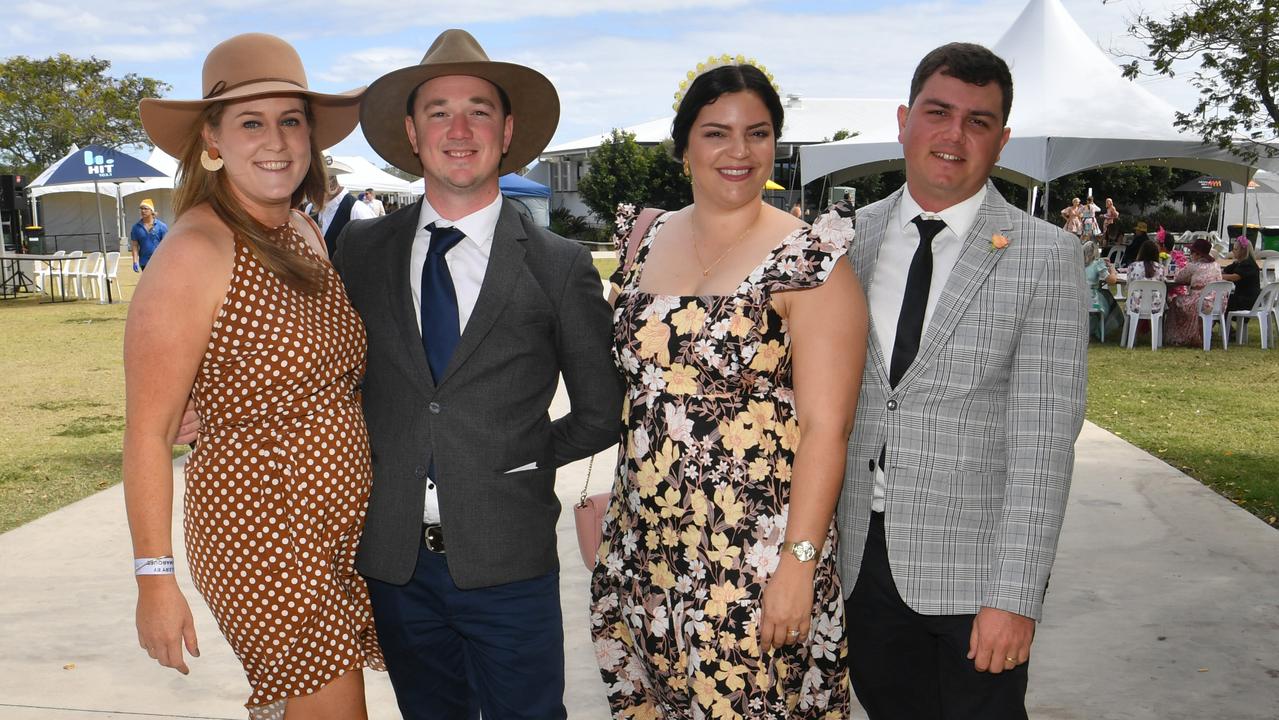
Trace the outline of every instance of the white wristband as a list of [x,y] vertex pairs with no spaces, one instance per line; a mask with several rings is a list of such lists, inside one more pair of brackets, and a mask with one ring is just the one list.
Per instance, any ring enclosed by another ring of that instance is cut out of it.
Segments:
[[170,556],[155,558],[135,558],[134,563],[135,576],[148,575],[171,575],[175,573],[174,558]]

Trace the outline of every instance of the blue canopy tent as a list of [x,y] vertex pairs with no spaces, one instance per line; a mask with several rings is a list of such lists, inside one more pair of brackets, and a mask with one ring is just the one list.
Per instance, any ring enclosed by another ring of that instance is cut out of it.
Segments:
[[[167,177],[166,173],[155,168],[143,161],[121,152],[101,145],[90,145],[72,152],[60,161],[48,176],[38,178],[41,186],[93,183],[95,197],[99,192],[99,183],[111,183],[138,182],[145,179]],[[107,253],[104,224],[101,208],[98,203],[99,237],[99,248],[105,257]],[[108,282],[106,302],[112,302],[110,286]]]
[[499,190],[506,197],[521,205],[529,214],[536,224],[542,227],[548,227],[550,223],[549,211],[551,188],[514,173],[510,173],[499,177]]

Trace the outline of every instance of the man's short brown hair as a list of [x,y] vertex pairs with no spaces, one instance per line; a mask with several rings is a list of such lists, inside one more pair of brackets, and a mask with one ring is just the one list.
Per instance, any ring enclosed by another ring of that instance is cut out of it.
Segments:
[[986,47],[977,44],[956,42],[941,46],[933,50],[922,59],[915,70],[911,83],[908,105],[913,105],[924,83],[934,74],[938,72],[972,85],[983,86],[993,81],[999,85],[1002,96],[1003,126],[1007,125],[1013,98],[1013,84],[1010,71],[1005,61]]

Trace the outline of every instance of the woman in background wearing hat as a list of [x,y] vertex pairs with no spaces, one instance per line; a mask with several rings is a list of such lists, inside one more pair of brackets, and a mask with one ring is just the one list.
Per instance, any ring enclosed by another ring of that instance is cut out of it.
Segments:
[[1222,279],[1221,268],[1211,256],[1211,243],[1205,238],[1199,238],[1191,244],[1189,262],[1176,273],[1170,282],[1188,286],[1188,292],[1177,296],[1169,295],[1164,331],[1165,343],[1175,345],[1202,346],[1203,338],[1202,324],[1197,310],[1205,285]]
[[246,704],[251,718],[340,718],[365,718],[362,667],[381,665],[365,583],[352,569],[365,513],[371,475],[366,433],[356,389],[365,362],[365,336],[312,221],[292,209],[306,199],[323,204],[325,178],[321,150],[343,139],[356,126],[361,90],[326,96],[309,90],[297,51],[277,37],[248,33],[215,46],[203,65],[203,101],[143,100],[140,118],[155,144],[180,160],[173,229],[152,262],[162,271],[143,275],[132,303],[125,334],[127,413],[123,476],[138,582],[138,642],[163,665],[188,673],[182,649],[199,656],[192,615],[173,575],[171,446],[189,396],[201,420],[198,443],[185,464],[185,546],[192,579],[244,667],[253,691]]
[[139,272],[146,267],[152,255],[168,231],[168,226],[157,218],[154,203],[149,197],[141,201],[139,210],[141,219],[133,226],[130,236],[130,245],[134,271]]

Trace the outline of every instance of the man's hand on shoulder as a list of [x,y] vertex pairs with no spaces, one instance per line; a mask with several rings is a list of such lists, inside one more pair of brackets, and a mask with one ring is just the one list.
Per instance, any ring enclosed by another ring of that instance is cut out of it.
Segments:
[[1011,669],[1028,661],[1035,630],[1035,621],[1031,618],[995,608],[982,607],[974,619],[967,658],[974,661],[975,668],[980,672],[1000,673]]

